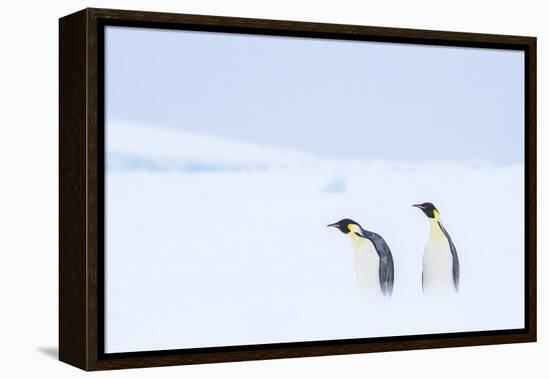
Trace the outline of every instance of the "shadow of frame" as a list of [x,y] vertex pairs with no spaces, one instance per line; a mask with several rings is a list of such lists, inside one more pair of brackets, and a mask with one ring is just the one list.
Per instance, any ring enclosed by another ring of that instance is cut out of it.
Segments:
[[59,348],[50,346],[48,347],[38,347],[37,350],[43,354],[49,357],[57,360],[58,358],[58,349]]

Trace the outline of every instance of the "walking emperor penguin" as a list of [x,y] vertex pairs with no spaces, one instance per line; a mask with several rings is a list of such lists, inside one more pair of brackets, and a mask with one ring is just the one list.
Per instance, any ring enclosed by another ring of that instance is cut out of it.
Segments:
[[392,254],[386,242],[380,235],[362,228],[360,224],[350,219],[344,219],[326,226],[333,227],[345,234],[350,238],[354,254],[356,276],[359,287],[366,292],[378,294],[389,298],[392,294],[394,281],[394,266]]

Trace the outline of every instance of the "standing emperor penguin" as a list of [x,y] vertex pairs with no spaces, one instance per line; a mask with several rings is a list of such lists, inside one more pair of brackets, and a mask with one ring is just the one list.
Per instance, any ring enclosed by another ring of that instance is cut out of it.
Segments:
[[327,227],[335,227],[343,233],[349,236],[353,247],[356,276],[358,284],[361,289],[370,293],[380,294],[384,296],[391,297],[394,281],[394,265],[391,252],[385,240],[378,234],[365,230],[356,222],[350,219],[343,219],[335,223],[327,225]]
[[431,292],[437,290],[454,289],[457,293],[459,290],[460,266],[456,248],[449,234],[443,226],[439,212],[432,203],[427,202],[420,204],[414,204],[413,206],[419,208],[428,218],[430,225],[430,230],[428,239],[426,243],[423,258],[422,287],[424,292]]

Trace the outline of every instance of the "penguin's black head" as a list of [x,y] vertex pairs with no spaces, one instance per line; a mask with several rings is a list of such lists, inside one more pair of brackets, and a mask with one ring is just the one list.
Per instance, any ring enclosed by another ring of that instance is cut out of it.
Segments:
[[342,233],[346,234],[350,233],[351,229],[350,225],[357,225],[360,229],[360,225],[356,222],[350,219],[345,219],[338,221],[338,222],[327,225],[327,227],[334,227],[341,231]]
[[425,215],[429,218],[435,218],[439,215],[438,211],[434,205],[433,204],[429,202],[424,202],[426,203],[418,204],[414,204],[413,207],[416,207],[423,211]]

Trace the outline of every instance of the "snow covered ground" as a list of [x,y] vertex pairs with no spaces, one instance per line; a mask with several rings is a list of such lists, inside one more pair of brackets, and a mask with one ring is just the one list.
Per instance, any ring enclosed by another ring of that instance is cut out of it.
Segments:
[[[516,328],[523,327],[524,262],[523,167],[517,166],[498,167],[473,163],[329,161],[308,154],[195,135],[180,131],[132,127],[133,139],[126,139],[128,125],[109,126],[107,135],[106,226],[106,352],[116,352],[335,339]],[[346,236],[325,226],[347,216],[385,237],[394,255],[396,277],[393,297],[389,301],[367,302],[356,291],[351,245]],[[422,254],[429,227],[425,216],[411,204],[430,200],[439,208],[445,226],[455,242],[461,262],[461,294],[429,300],[421,292]]]

